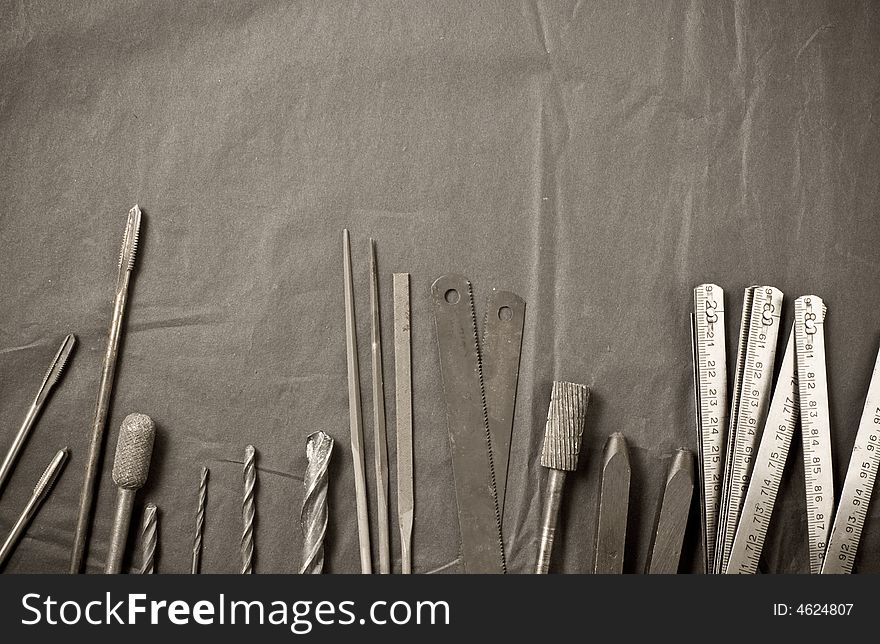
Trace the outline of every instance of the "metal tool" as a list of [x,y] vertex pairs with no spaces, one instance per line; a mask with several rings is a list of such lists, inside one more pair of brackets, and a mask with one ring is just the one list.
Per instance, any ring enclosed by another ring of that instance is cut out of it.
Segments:
[[304,494],[301,513],[301,527],[303,535],[303,554],[301,574],[318,574],[323,571],[324,557],[324,542],[328,521],[328,467],[334,443],[333,439],[324,432],[319,431],[308,435],[306,448],[307,458],[307,466],[304,478]]
[[59,380],[61,374],[75,344],[75,336],[67,335],[53,359],[36,395],[27,412],[24,420],[20,428],[0,465],[0,493],[1,495],[18,457],[52,390]]
[[727,369],[724,300],[724,291],[715,284],[703,284],[694,289],[694,312],[691,317],[693,352],[696,425],[698,433],[702,535],[705,572],[713,571],[722,483],[725,463],[725,441],[728,424]]
[[496,487],[499,508],[503,518],[510,448],[514,417],[525,312],[525,301],[513,292],[493,290],[488,299],[481,348],[482,352],[485,393],[495,473]]
[[796,365],[799,388],[799,405],[802,434],[807,513],[808,541],[811,573],[816,574],[821,571],[831,525],[834,500],[829,407],[825,356],[824,327],[826,308],[821,298],[813,295],[799,297],[795,302],[795,321]]
[[411,320],[409,278],[409,273],[393,273],[395,381],[395,393],[397,460],[397,509],[401,548],[401,565],[403,574],[410,574],[412,570],[412,536],[414,519],[413,466],[411,347]]
[[253,445],[246,445],[245,450],[245,458],[243,464],[243,475],[244,491],[242,505],[243,529],[240,546],[242,561],[241,574],[253,574],[254,549],[255,501],[255,492],[257,477],[255,462],[255,449]]
[[726,569],[751,471],[751,466],[759,431],[766,419],[772,383],[783,295],[780,290],[767,286],[753,286],[746,289],[745,293],[733,397],[727,441],[725,473],[722,490],[721,509],[715,555],[715,574],[721,574]]
[[689,516],[694,486],[694,462],[693,455],[689,450],[681,449],[676,453],[668,473],[663,498],[657,520],[656,528],[647,566],[647,574],[674,574],[678,571],[682,546]]
[[131,521],[136,492],[147,482],[155,435],[155,424],[149,416],[135,412],[125,418],[120,429],[112,472],[112,479],[118,488],[109,549],[105,566],[104,574],[120,574]]
[[141,533],[142,559],[141,574],[155,574],[155,562],[158,539],[158,513],[157,506],[151,502],[145,505]]
[[464,571],[468,573],[502,573],[506,571],[489,424],[483,381],[482,365],[471,285],[463,276],[447,275],[437,279],[432,285],[431,290],[443,386],[446,401],[447,419],[458,511]]
[[590,390],[584,385],[555,381],[553,385],[541,457],[541,465],[550,470],[543,495],[543,511],[540,534],[539,550],[536,567],[536,574],[548,574],[566,473],[576,470],[579,457]]
[[202,466],[201,471],[198,495],[198,500],[195,535],[193,543],[192,556],[191,574],[200,574],[201,558],[202,553],[207,495],[209,472],[208,468]]
[[4,566],[22,535],[49,494],[51,489],[61,472],[68,456],[68,452],[66,448],[57,452],[37,483],[32,494],[20,516],[16,521],[7,537],[0,548],[0,570]]
[[594,570],[594,574],[622,574],[623,567],[630,489],[631,469],[626,441],[622,433],[613,433],[607,441],[604,452],[599,494]]
[[765,425],[757,452],[740,519],[725,572],[729,574],[753,574],[757,572],[761,554],[768,530],[799,415],[797,374],[795,368],[795,351],[794,332],[792,328],[785,350]]
[[359,549],[362,574],[372,573],[367,492],[365,474],[365,457],[364,453],[358,353],[349,231],[343,229],[343,256],[346,344],[351,449],[353,462],[358,526]]
[[845,479],[829,540],[821,572],[825,574],[848,574],[852,571],[866,519],[880,462],[880,353],[878,353]]
[[388,479],[389,475],[385,410],[380,316],[379,305],[378,274],[375,240],[370,239],[370,263],[371,349],[374,450],[376,481],[378,536],[379,574],[391,574],[390,551],[390,534],[388,500]]
[[81,571],[85,558],[91,517],[99,473],[99,469],[104,439],[106,421],[108,415],[129,286],[132,272],[134,268],[142,215],[139,208],[136,204],[129,212],[120,253],[112,316],[106,350],[102,365],[102,370],[93,423],[91,429],[90,440],[82,491],[80,497],[70,568],[71,575]]

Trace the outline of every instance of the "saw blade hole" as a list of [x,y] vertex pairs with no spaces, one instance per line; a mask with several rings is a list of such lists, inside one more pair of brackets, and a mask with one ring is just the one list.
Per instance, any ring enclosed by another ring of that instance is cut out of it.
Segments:
[[460,296],[459,292],[455,289],[449,289],[444,293],[444,298],[446,302],[453,305],[458,303],[460,300]]
[[498,311],[498,318],[502,321],[508,322],[508,321],[512,320],[513,316],[513,312],[511,308],[507,306],[501,306]]

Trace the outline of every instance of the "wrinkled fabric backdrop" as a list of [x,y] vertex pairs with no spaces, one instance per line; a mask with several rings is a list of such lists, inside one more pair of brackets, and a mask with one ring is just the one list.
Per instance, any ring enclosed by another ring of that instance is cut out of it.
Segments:
[[[211,468],[203,571],[237,572],[244,445],[257,446],[259,473],[256,572],[296,572],[301,561],[299,519],[307,433],[323,429],[337,440],[331,466],[327,572],[359,572],[354,490],[349,439],[342,287],[341,229],[352,230],[371,517],[376,537],[369,360],[368,237],[378,240],[390,459],[395,456],[391,272],[412,273],[415,472],[414,572],[459,571],[456,505],[428,286],[441,273],[460,272],[473,280],[479,320],[490,288],[512,289],[528,301],[504,528],[511,572],[532,570],[541,502],[539,452],[552,380],[570,379],[593,387],[581,468],[569,481],[553,571],[575,573],[591,570],[599,465],[606,436],[619,430],[629,439],[633,476],[625,570],[644,571],[655,513],[670,457],[679,446],[696,450],[689,323],[694,285],[711,280],[726,289],[730,369],[735,354],[743,288],[754,283],[775,285],[786,293],[785,338],[795,296],[812,292],[825,298],[835,477],[839,492],[880,339],[878,225],[880,5],[870,2],[678,2],[175,2],[3,3],[0,23],[0,449],[8,446],[64,334],[76,333],[79,345],[0,502],[0,531],[6,534],[54,450],[67,445],[73,458],[6,568],[8,572],[66,572],[109,318],[118,251],[127,211],[138,202],[146,217],[114,393],[88,568],[99,572],[105,558],[114,494],[109,472],[119,424],[132,411],[148,412],[160,427],[149,484],[137,498],[160,506],[159,573],[189,572],[199,467]],[[767,572],[808,571],[802,467],[796,440],[761,566]],[[874,504],[856,565],[861,572],[880,572],[880,504]],[[695,501],[682,561],[682,571],[700,570],[699,519]],[[391,527],[395,570],[399,570],[397,524]]]

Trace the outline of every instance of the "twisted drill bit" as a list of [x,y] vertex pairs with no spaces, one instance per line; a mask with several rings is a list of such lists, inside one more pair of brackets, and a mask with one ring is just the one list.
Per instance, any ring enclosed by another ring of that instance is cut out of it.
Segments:
[[556,381],[553,385],[541,459],[541,466],[551,469],[544,494],[544,510],[541,527],[539,549],[536,570],[536,574],[544,574],[548,572],[566,473],[576,470],[579,456],[589,394],[589,389],[583,385]]
[[328,490],[328,467],[334,443],[333,439],[321,430],[308,436],[306,445],[307,465],[304,481],[304,495],[301,514],[301,525],[303,536],[303,558],[300,574],[318,574],[322,572],[324,560],[324,541],[328,520],[327,494]]
[[207,492],[208,477],[209,471],[206,467],[202,467],[199,487],[198,502],[198,508],[196,518],[196,529],[192,553],[192,564],[191,573],[197,575],[200,571],[201,555],[203,542],[204,522]]
[[103,361],[100,383],[91,432],[83,486],[81,491],[70,568],[70,574],[77,574],[81,571],[85,558],[90,524],[99,474],[99,467],[103,446],[106,421],[108,414],[128,293],[131,276],[135,263],[141,220],[141,211],[136,204],[129,212],[120,253],[111,322],[106,349]]
[[141,534],[142,550],[142,561],[141,574],[154,574],[155,570],[155,558],[157,546],[158,534],[158,515],[157,506],[152,503],[148,503],[145,507]]
[[254,494],[256,483],[255,450],[254,445],[247,445],[245,449],[245,457],[243,470],[244,484],[244,494],[242,506],[243,522],[243,532],[240,545],[242,560],[242,574],[253,574],[254,544],[254,531],[255,513]]

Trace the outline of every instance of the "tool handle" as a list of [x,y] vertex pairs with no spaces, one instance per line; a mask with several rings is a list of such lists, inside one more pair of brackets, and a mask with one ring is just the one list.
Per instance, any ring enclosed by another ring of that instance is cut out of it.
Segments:
[[545,490],[545,504],[540,533],[539,549],[535,574],[548,574],[556,528],[561,501],[566,472],[561,470],[550,469]]

